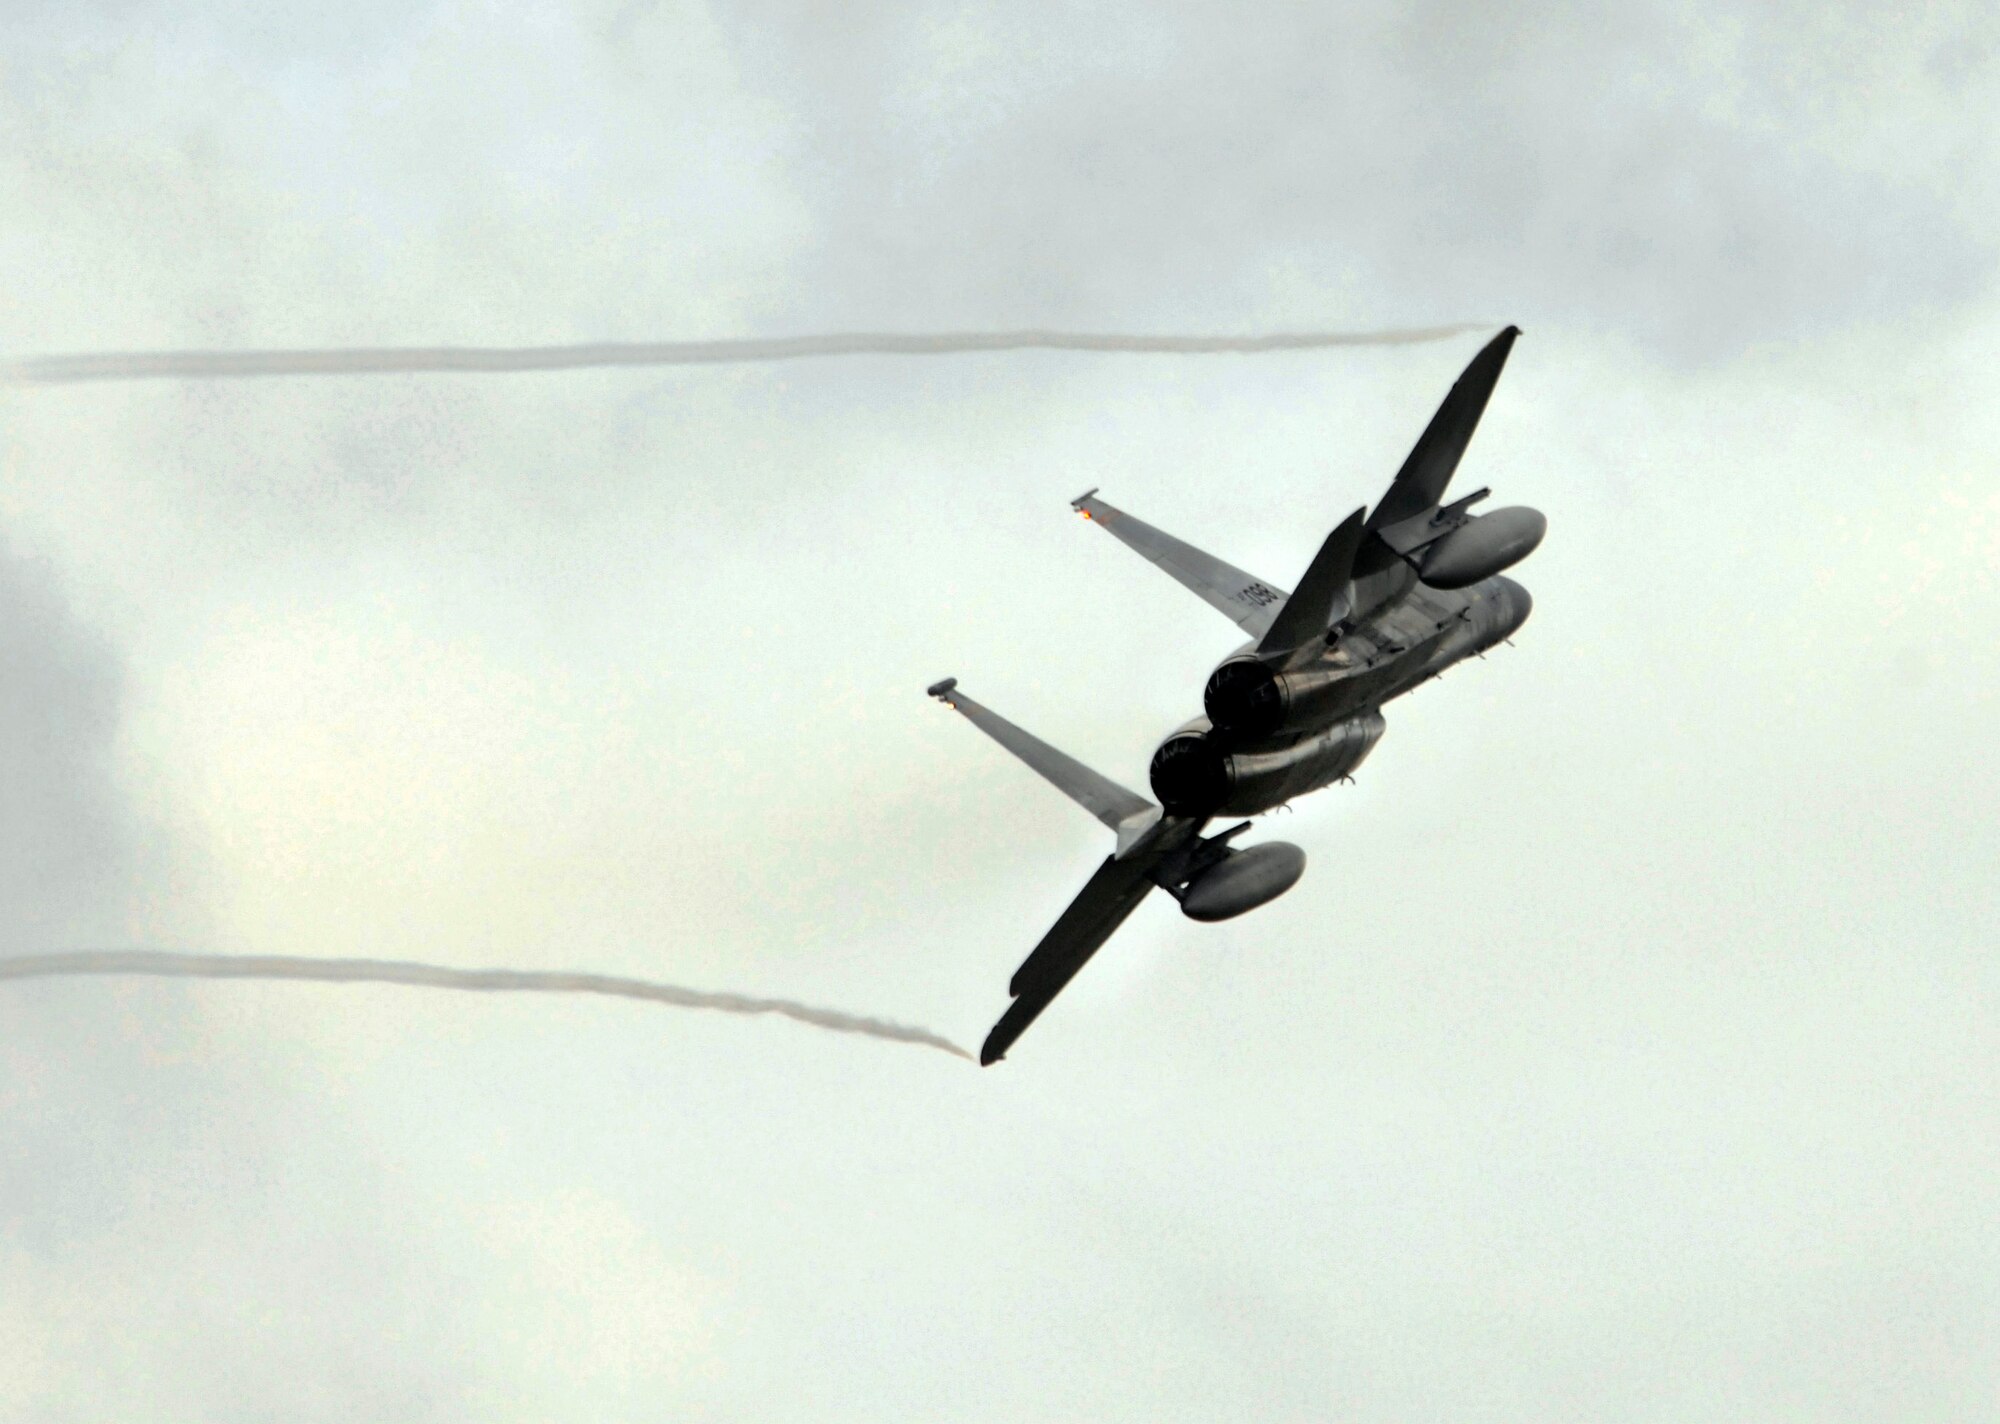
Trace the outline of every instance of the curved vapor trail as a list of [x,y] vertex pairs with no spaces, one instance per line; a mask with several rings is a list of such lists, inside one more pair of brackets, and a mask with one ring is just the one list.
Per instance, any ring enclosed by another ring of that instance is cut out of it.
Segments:
[[746,1015],[772,1014],[828,1030],[932,1047],[968,1060],[971,1056],[956,1044],[925,1029],[785,1000],[697,990],[645,980],[581,972],[457,969],[412,962],[365,959],[323,959],[287,956],[229,956],[120,949],[0,958],[0,981],[50,977],[128,975],[388,984],[484,992],[581,993]]
[[1306,331],[1242,335],[1155,335],[1034,330],[945,333],[839,333],[788,337],[653,343],[599,343],[561,346],[302,349],[282,350],[103,352],[0,359],[0,383],[45,384],[158,379],[225,379],[285,376],[444,372],[504,373],[613,367],[753,363],[851,355],[925,356],[1036,350],[1147,354],[1252,354],[1349,346],[1401,345],[1445,339],[1486,327],[1462,325],[1364,331]]

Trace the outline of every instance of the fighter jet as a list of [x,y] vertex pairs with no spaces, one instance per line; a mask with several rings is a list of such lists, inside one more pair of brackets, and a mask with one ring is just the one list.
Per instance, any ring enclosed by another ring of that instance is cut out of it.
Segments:
[[1204,834],[1215,817],[1258,815],[1351,775],[1385,731],[1382,705],[1510,637],[1530,616],[1529,591],[1501,574],[1535,550],[1547,529],[1544,515],[1526,506],[1471,513],[1491,492],[1484,488],[1445,504],[1444,496],[1520,331],[1510,325],[1476,355],[1451,389],[1379,503],[1355,511],[1332,531],[1290,594],[1085,493],[1072,505],[1235,622],[1251,640],[1216,667],[1203,692],[1204,713],[1175,730],[1151,757],[1151,801],[1101,776],[965,695],[949,677],[928,689],[1102,821],[1116,836],[1115,849],[1013,975],[1008,990],[1014,999],[981,1047],[982,1066],[1001,1058],[1154,887],[1164,889],[1196,921],[1222,921],[1267,903],[1295,885],[1306,867],[1302,849],[1279,841],[1239,849],[1231,843],[1251,822]]

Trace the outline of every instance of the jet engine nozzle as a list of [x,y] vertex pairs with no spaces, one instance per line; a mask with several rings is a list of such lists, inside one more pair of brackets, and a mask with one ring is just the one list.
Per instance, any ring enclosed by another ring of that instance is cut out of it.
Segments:
[[1223,814],[1256,815],[1349,774],[1361,763],[1383,732],[1384,723],[1379,711],[1370,710],[1263,750],[1231,749],[1201,718],[1169,737],[1155,752],[1151,765],[1151,784],[1156,799],[1171,814],[1193,816]]
[[1155,753],[1150,766],[1150,782],[1155,796],[1168,812],[1180,815],[1210,815],[1228,795],[1229,786],[1225,755],[1202,730],[1186,730],[1167,739]]
[[1233,659],[1224,663],[1210,676],[1204,691],[1204,709],[1215,727],[1237,735],[1254,737],[1271,734],[1282,726],[1286,715],[1285,700],[1275,671],[1262,660],[1253,657]]

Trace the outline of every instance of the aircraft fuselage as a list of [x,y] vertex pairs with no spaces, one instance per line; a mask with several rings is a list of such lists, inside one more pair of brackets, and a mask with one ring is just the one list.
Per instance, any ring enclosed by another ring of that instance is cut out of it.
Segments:
[[1527,589],[1509,578],[1496,575],[1459,590],[1439,590],[1413,581],[1350,626],[1339,627],[1321,649],[1274,669],[1246,646],[1217,668],[1205,697],[1209,713],[1181,727],[1161,745],[1152,762],[1152,788],[1168,811],[1185,815],[1255,815],[1345,777],[1361,764],[1385,729],[1381,705],[1509,637],[1526,621],[1533,604]]

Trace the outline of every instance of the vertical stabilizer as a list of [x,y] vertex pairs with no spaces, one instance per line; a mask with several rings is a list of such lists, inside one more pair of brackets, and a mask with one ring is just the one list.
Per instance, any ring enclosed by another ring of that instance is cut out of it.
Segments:
[[1267,659],[1292,653],[1324,637],[1333,619],[1345,613],[1355,561],[1364,537],[1364,511],[1357,509],[1328,536],[1295,590],[1285,602],[1256,647],[1258,655]]
[[947,678],[927,689],[928,694],[957,711],[1119,835],[1117,853],[1121,856],[1160,819],[1160,807],[1105,777],[958,691],[956,678]]
[[1098,524],[1229,618],[1253,638],[1261,638],[1270,627],[1276,605],[1287,596],[1279,589],[1096,498],[1095,488],[1072,502],[1072,507],[1091,521]]

